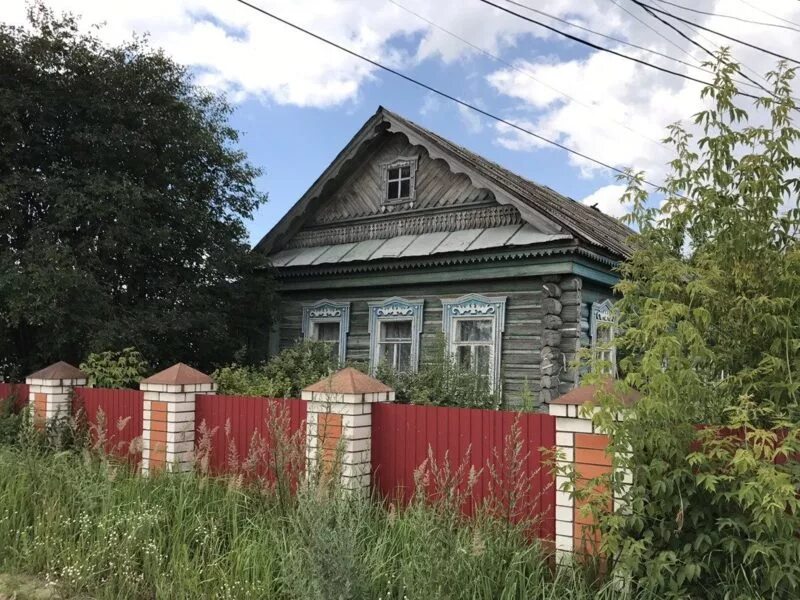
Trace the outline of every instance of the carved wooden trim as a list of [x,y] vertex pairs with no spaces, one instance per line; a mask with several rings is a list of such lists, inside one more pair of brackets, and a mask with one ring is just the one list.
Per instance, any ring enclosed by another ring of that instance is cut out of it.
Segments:
[[313,332],[313,323],[331,322],[339,324],[339,362],[344,365],[346,354],[346,345],[350,322],[350,302],[338,302],[324,299],[314,303],[303,303],[302,308],[301,330],[305,339],[310,339]]
[[467,229],[497,227],[508,225],[522,224],[523,220],[518,210],[512,206],[495,205],[456,211],[443,212],[432,214],[395,217],[366,223],[305,230],[298,233],[285,248],[287,249],[359,242],[370,239],[384,239],[404,235],[413,235],[441,231],[455,231]]
[[374,373],[378,366],[378,348],[380,340],[380,323],[388,321],[412,321],[412,334],[410,367],[415,372],[418,368],[420,349],[420,337],[422,332],[424,300],[409,300],[397,297],[393,297],[386,300],[377,302],[368,302],[369,314],[368,331],[370,335],[370,367]]
[[490,356],[490,366],[489,381],[493,391],[500,392],[500,380],[502,345],[502,339],[505,323],[505,312],[507,297],[503,296],[488,297],[478,294],[469,294],[455,299],[442,299],[443,320],[442,325],[443,332],[451,355],[455,354],[456,321],[460,320],[481,319],[491,319],[493,323],[493,341]]

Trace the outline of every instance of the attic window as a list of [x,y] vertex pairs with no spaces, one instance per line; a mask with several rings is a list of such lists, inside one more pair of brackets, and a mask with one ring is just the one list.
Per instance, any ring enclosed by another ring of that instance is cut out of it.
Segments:
[[387,164],[383,165],[384,177],[385,201],[389,203],[409,201],[414,199],[415,187],[415,177],[417,165],[417,158],[401,158]]

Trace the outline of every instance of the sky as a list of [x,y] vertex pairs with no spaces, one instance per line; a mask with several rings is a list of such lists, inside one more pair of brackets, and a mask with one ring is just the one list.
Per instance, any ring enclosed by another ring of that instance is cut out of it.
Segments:
[[[241,145],[252,163],[264,170],[257,187],[270,197],[248,224],[251,242],[256,243],[302,195],[380,104],[526,177],[618,217],[631,208],[618,202],[623,188],[613,172],[459,106],[292,29],[231,0],[49,0],[52,9],[81,16],[82,27],[102,24],[98,36],[112,44],[146,32],[152,43],[192,70],[197,84],[226,95],[234,107],[232,123],[241,133]],[[669,123],[688,120],[704,106],[700,96],[702,85],[592,49],[475,0],[250,0],[253,4],[485,110],[617,168],[644,170],[651,182],[662,183],[672,152],[660,142]],[[708,57],[692,43],[653,18],[631,0],[493,0],[499,5],[598,44],[702,80],[710,76],[697,68]],[[800,59],[800,0],[671,0],[676,4],[715,15],[700,14],[657,0],[643,0],[657,8],[780,54]],[[690,39],[710,49],[730,44],[734,58],[747,66],[746,74],[755,79],[775,67],[778,58],[681,23],[674,23]],[[0,22],[25,24],[26,0],[0,1]],[[645,48],[632,48],[556,21],[552,16]],[[690,64],[676,62],[652,52],[662,53]],[[752,109],[752,101],[743,98],[743,107]]]

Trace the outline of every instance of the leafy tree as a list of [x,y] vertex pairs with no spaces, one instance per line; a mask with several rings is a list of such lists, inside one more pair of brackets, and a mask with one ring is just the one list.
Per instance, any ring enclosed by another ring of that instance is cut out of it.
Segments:
[[102,43],[95,33],[80,33],[75,17],[57,17],[40,3],[29,10],[30,28],[0,25],[0,318],[0,367],[6,376],[20,376],[60,358],[77,363],[90,352],[136,346],[160,367],[181,359],[206,369],[235,357],[248,361],[262,356],[269,326],[270,286],[257,256],[249,252],[244,222],[265,198],[253,184],[259,173],[235,147],[239,134],[226,123],[231,109],[224,99],[196,86],[189,72],[139,38],[114,47]]
[[[619,312],[621,334],[615,340],[625,358],[621,362],[625,385],[637,388],[643,396],[633,409],[623,409],[613,400],[619,394],[603,395],[604,410],[596,417],[611,433],[618,466],[632,470],[633,485],[629,486],[617,475],[608,483],[627,500],[627,508],[601,518],[605,549],[638,584],[666,598],[800,597],[800,467],[798,461],[800,422],[800,269],[797,144],[800,133],[792,123],[797,111],[790,86],[796,73],[782,64],[768,74],[772,94],[755,102],[768,116],[765,122],[750,123],[732,79],[739,70],[724,50],[714,63],[715,83],[702,91],[708,107],[693,118],[702,133],[696,141],[682,124],[671,125],[668,141],[677,152],[663,190],[665,198],[660,207],[653,207],[643,189],[641,174],[631,176],[626,196],[635,206],[630,220],[639,226],[632,257],[621,269]],[[621,409],[628,417],[620,422],[613,418]]]

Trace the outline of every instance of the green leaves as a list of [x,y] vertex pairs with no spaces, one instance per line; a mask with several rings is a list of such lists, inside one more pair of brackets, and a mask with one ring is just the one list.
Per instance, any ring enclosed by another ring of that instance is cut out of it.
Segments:
[[[703,93],[711,100],[708,108],[693,117],[701,132],[696,140],[680,123],[670,127],[668,141],[676,150],[660,206],[648,200],[638,175],[629,175],[626,196],[635,201],[630,221],[638,227],[632,258],[621,267],[619,352],[626,383],[643,393],[634,409],[622,409],[613,397],[599,399],[604,411],[597,418],[611,431],[619,468],[633,472],[633,485],[614,484],[631,509],[601,518],[608,551],[615,550],[640,587],[661,596],[716,598],[750,596],[793,597],[800,595],[800,537],[800,465],[798,383],[800,371],[800,212],[796,174],[800,159],[791,151],[800,134],[791,119],[797,114],[790,89],[795,72],[781,64],[769,76],[772,94],[759,102],[771,118],[750,125],[732,79],[739,68],[723,50],[712,65],[716,84]],[[608,417],[620,411],[629,416],[621,422]]]
[[244,223],[265,198],[254,186],[259,173],[235,147],[238,133],[227,124],[230,108],[224,100],[194,85],[190,73],[138,38],[114,47],[102,43],[96,33],[82,34],[74,17],[57,17],[37,3],[28,29],[0,25],[0,204],[0,350],[2,375],[21,377],[58,359],[76,363],[91,352],[134,345],[160,367],[182,360],[210,370],[216,364],[231,361],[238,351],[248,362],[263,358],[270,321],[271,285],[262,260],[250,252]]
[[80,369],[88,375],[90,384],[96,387],[109,388],[138,388],[138,383],[147,376],[149,365],[140,352],[129,346],[120,351],[107,351],[100,353],[93,353],[89,355],[85,362],[80,364]]

